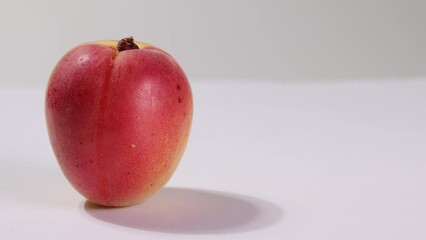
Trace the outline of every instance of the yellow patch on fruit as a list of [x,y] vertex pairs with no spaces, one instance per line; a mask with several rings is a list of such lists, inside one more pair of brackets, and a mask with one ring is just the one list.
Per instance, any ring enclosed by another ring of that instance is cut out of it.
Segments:
[[[116,50],[117,45],[118,41],[110,40],[98,40],[100,41],[95,41],[90,43],[104,45],[112,48]],[[140,48],[138,49],[142,49],[146,47],[151,46],[150,44],[139,42],[133,42]]]

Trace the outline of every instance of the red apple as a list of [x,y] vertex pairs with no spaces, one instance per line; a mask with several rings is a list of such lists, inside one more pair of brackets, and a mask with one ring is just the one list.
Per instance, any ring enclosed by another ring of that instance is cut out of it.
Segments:
[[51,76],[46,90],[45,113],[50,141],[58,162],[64,174],[74,188],[90,201],[107,206],[128,206],[139,202],[155,193],[166,183],[175,170],[185,149],[191,125],[193,109],[192,95],[189,83],[182,69],[172,57],[161,49],[144,43],[134,42],[132,38],[126,38],[119,41],[101,41],[82,44],[69,51],[58,63]]

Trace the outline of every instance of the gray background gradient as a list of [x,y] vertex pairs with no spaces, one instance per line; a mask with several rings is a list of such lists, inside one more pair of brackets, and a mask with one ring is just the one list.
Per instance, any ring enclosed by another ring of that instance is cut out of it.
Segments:
[[51,1],[47,0],[31,1],[1,1],[0,3],[0,44],[2,48],[0,86],[44,86],[55,64],[64,53],[74,46],[82,42],[104,39],[118,39],[131,35],[137,40],[152,43],[171,53],[180,63],[192,81],[209,80],[223,81],[229,79],[290,81],[323,80],[411,78],[426,76],[426,0],[317,0],[249,1],[235,0],[197,1],[193,0],[173,1]]

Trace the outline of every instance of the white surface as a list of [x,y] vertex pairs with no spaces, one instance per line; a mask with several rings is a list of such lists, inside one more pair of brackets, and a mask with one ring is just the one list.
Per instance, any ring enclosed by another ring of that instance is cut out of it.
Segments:
[[63,0],[23,0],[13,1],[1,0],[0,5],[0,21],[2,54],[7,57],[0,58],[1,74],[0,85],[30,85],[42,86],[60,57],[72,47],[83,42],[105,39],[118,39],[132,35],[137,40],[151,43],[164,49],[177,59],[191,79],[196,78],[263,78],[285,81],[304,79],[346,79],[426,76],[426,0],[280,0],[218,0],[210,1],[188,0],[90,0],[82,2]]
[[208,83],[201,81],[193,84],[195,111],[193,129],[187,151],[176,173],[165,189],[147,202],[130,208],[108,209],[94,208],[72,189],[60,172],[49,145],[44,122],[43,107],[44,89],[0,89],[1,122],[0,127],[0,239],[218,239],[321,239],[332,240],[387,239],[426,239],[426,150],[426,80],[419,79],[407,81],[374,81],[310,84],[283,84],[263,82],[230,82]]

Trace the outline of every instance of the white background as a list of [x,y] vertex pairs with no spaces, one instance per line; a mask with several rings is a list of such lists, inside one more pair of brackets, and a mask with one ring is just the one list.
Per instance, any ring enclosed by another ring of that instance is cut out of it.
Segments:
[[323,84],[293,84],[254,82],[243,84],[239,81],[193,83],[195,110],[193,127],[186,152],[175,174],[164,189],[146,202],[129,208],[105,209],[93,207],[71,187],[61,173],[50,148],[44,123],[43,104],[43,89],[0,89],[0,107],[2,111],[0,173],[0,238],[5,239],[190,239],[284,239],[307,240],[313,239],[336,240],[382,239],[393,240],[401,239],[422,240],[426,238],[426,161],[426,119],[426,81],[420,79],[406,81],[393,81],[335,82]]
[[[272,1],[39,1],[0,1],[0,43],[1,49],[0,67],[0,239],[218,239],[298,239],[353,240],[366,239],[426,239],[426,150],[426,28],[426,1],[387,1],[383,0],[347,1],[332,0]],[[163,190],[146,202],[130,208],[103,209],[93,206],[77,193],[62,175],[49,144],[44,118],[44,90],[51,71],[60,57],[72,47],[82,42],[103,39],[117,39],[128,35],[161,47],[175,56],[185,70],[192,84],[195,108],[193,126],[186,153],[174,176]]]

